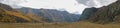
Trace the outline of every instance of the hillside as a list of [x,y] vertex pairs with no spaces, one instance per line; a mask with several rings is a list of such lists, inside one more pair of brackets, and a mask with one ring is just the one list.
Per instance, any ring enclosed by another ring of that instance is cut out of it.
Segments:
[[118,1],[107,6],[106,6],[99,8],[98,9],[94,14],[91,14],[88,18],[87,16],[87,21],[97,23],[103,24],[110,23],[120,23],[120,0],[118,0]]
[[22,7],[24,8],[18,8],[18,11],[22,12],[22,14],[26,15],[31,14],[35,15],[39,17],[40,16],[44,18],[44,21],[49,22],[73,22],[78,21],[78,20],[80,16],[81,15],[73,14],[72,14],[66,11],[61,11],[53,9],[43,9],[45,8],[37,9],[26,7]]
[[30,22],[28,23],[37,22],[41,22],[34,19],[30,18],[25,15],[24,16],[21,12],[17,11],[16,10],[11,8],[10,6],[0,3],[0,22],[9,23],[24,23],[22,22],[26,23]]
[[83,12],[80,17],[80,20],[86,20],[86,18],[90,17],[92,13],[93,14],[99,9],[94,7],[93,7],[91,8],[86,8]]

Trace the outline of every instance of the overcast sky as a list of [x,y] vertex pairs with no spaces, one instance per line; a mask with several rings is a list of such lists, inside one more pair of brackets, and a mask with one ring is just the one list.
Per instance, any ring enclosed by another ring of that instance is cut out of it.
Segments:
[[115,0],[0,0],[1,3],[7,4],[12,6],[13,7],[20,7],[21,6],[35,8],[39,8],[37,9],[41,8],[54,9],[61,10],[61,7],[63,11],[64,9],[69,12],[72,13],[74,13],[81,14],[83,10],[87,7],[97,7],[98,8],[103,6],[108,5],[111,3],[117,1]]

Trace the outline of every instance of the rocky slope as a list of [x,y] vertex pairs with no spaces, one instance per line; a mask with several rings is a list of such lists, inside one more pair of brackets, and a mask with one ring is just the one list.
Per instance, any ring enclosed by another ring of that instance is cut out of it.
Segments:
[[110,23],[120,23],[120,0],[118,0],[118,1],[107,6],[102,7],[97,10],[94,14],[90,14],[92,15],[87,18],[87,20],[91,22],[103,24]]
[[47,22],[74,22],[78,20],[80,16],[76,14],[71,14],[66,11],[60,11],[53,9],[46,9],[42,8],[40,9],[36,9],[25,7],[21,8],[20,7],[18,11],[22,12],[24,15],[31,14],[38,16],[41,16],[45,18],[43,19]]
[[98,8],[93,7],[91,8],[86,8],[83,12],[80,17],[80,20],[86,20],[86,18],[90,17],[90,15],[95,13],[98,9]]

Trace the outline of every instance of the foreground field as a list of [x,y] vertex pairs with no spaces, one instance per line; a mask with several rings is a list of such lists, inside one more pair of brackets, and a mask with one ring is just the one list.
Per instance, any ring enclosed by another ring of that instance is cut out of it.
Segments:
[[0,23],[0,28],[120,28],[120,24],[109,24],[103,25],[97,24],[86,22],[80,22],[78,23],[63,23],[59,24],[53,23],[8,23],[10,24],[6,23]]

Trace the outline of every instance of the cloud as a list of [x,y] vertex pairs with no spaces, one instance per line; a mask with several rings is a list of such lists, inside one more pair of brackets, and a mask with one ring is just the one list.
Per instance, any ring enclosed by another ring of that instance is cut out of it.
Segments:
[[21,6],[27,7],[38,8],[44,8],[51,9],[55,9],[60,10],[58,9],[63,8],[70,13],[79,12],[78,14],[81,14],[84,9],[86,6],[79,4],[78,4],[76,0],[28,0],[28,2],[19,4]]
[[117,1],[118,0],[95,0],[98,1],[101,5],[105,5],[105,6]]
[[77,3],[76,0],[1,0],[0,3],[2,3],[10,5],[15,8],[21,7],[19,6],[25,7],[38,8],[38,9],[41,8],[54,9],[61,10],[59,9],[64,8],[64,10],[68,11],[70,13],[74,13],[78,12],[78,14],[81,14],[82,12],[86,6],[82,5]]
[[106,6],[118,0],[76,0],[78,3],[83,4],[89,7],[99,7]]
[[16,5],[20,3],[25,2],[24,0],[0,0],[0,3],[2,3],[12,6],[13,8],[17,8],[21,6]]
[[25,7],[38,8],[44,8],[51,9],[55,9],[60,10],[58,9],[63,8],[70,13],[76,13],[81,14],[83,10],[87,7],[100,7],[108,5],[111,3],[115,2],[117,0],[0,0],[0,3],[3,3],[11,6],[15,8]]

